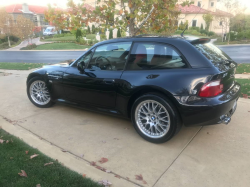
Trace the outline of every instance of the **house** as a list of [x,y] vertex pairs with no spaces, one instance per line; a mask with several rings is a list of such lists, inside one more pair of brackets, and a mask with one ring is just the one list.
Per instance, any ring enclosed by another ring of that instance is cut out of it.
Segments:
[[36,30],[40,31],[45,29],[48,25],[44,18],[44,14],[47,9],[47,7],[34,5],[29,5],[25,3],[21,4],[15,4],[9,5],[5,7],[7,13],[13,16],[14,22],[18,16],[21,15],[29,19],[33,22],[36,27]]
[[205,14],[209,14],[213,15],[213,20],[210,25],[209,30],[214,32],[217,34],[223,34],[228,32],[229,31],[229,27],[228,26],[229,20],[233,15],[225,11],[219,9],[219,8],[224,9],[223,4],[219,1],[221,0],[195,0],[193,5],[185,6],[183,8],[180,4],[179,7],[178,7],[181,13],[179,17],[178,24],[179,26],[182,23],[188,22],[188,27],[201,27],[202,23],[204,28],[205,28],[206,24],[203,18],[204,13]]

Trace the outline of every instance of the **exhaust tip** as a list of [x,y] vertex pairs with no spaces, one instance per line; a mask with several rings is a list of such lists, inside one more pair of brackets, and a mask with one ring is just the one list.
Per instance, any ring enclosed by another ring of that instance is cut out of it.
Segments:
[[220,120],[221,118],[221,123],[226,124],[226,126],[229,122],[230,124],[231,118],[224,115],[222,116],[221,116]]

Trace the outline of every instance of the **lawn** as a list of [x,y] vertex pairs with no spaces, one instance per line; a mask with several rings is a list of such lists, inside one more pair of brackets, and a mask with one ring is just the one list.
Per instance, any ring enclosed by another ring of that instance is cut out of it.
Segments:
[[0,69],[16,70],[27,70],[37,68],[43,67],[42,66],[46,64],[38,63],[16,63],[4,62],[0,62]]
[[239,74],[250,73],[250,64],[238,64],[237,71],[236,69],[236,74]]
[[[56,41],[54,42],[59,41],[76,41],[76,39],[75,35],[71,34],[73,35],[66,35],[63,37],[57,37],[53,38],[53,37],[42,40],[43,41]],[[87,40],[88,39],[92,39],[92,40],[96,39],[96,35],[94,34],[90,34],[86,35]]]
[[[230,46],[232,44],[250,44],[250,41],[244,40],[240,41],[231,41],[229,42]],[[215,45],[228,45],[228,44],[227,40],[226,42],[222,42],[222,39],[220,38],[218,38],[217,41],[214,42]]]
[[[1,160],[0,169],[0,187],[36,187],[39,183],[41,187],[64,187],[68,186],[73,187],[100,187],[100,185],[90,179],[70,170],[63,166],[57,161],[50,158],[46,156],[37,150],[29,146],[25,143],[19,139],[11,135],[0,129],[0,162]],[[27,177],[20,176],[21,170],[24,170],[27,175]],[[31,159],[30,158],[34,153],[39,155]],[[44,166],[44,164],[54,162],[51,164]],[[2,143],[1,142],[2,140],[6,140]],[[26,150],[28,152],[26,155]]]
[[76,49],[85,49],[90,47],[91,46],[84,45],[80,45],[73,43],[49,43],[51,44],[46,44],[40,45],[33,49],[34,50],[61,50]]
[[250,79],[236,79],[237,82],[241,84],[241,93],[242,93],[241,97],[243,97],[243,94],[246,94],[246,97],[248,94],[250,98]]

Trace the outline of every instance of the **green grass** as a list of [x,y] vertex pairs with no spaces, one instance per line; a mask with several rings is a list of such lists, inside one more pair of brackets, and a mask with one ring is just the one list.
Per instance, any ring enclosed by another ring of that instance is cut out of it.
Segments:
[[[6,140],[2,145],[0,142],[0,162],[1,160],[0,169],[1,172],[0,177],[0,187],[34,187],[39,184],[43,187],[101,187],[97,183],[87,178],[83,177],[79,174],[70,170],[63,166],[58,162],[46,156],[37,150],[29,146],[25,143],[19,139],[11,135],[0,129],[0,135],[1,139]],[[25,171],[28,177],[22,177],[17,174],[21,172],[21,169]],[[30,160],[30,156],[34,154],[38,154],[40,155]],[[50,165],[44,166],[45,163],[49,163],[52,162],[54,163]],[[5,143],[8,139],[10,143]],[[28,154],[24,153],[29,150]]]
[[236,69],[236,74],[250,73],[250,64],[238,64],[237,71]]
[[0,69],[16,70],[27,70],[37,68],[43,67],[42,66],[46,64],[38,63],[16,63],[4,62],[0,62]]
[[[246,94],[250,96],[250,79],[236,79],[237,82],[241,84],[241,93],[244,94]],[[242,96],[244,95],[240,95]]]
[[[250,44],[250,41],[247,41],[244,40],[240,41],[231,41],[229,42],[230,46],[232,44]],[[214,42],[215,45],[228,45],[228,44],[227,40],[226,42],[222,42],[222,39],[221,38],[217,38],[217,41]]]
[[33,49],[36,50],[60,50],[75,49],[83,49],[88,48],[91,46],[84,45],[80,45],[73,43],[49,43],[51,44],[46,44],[40,45]]
[[86,40],[87,39],[95,40],[96,38],[96,34],[87,34],[86,36]]
[[[73,35],[66,35],[63,37],[57,37],[53,38],[53,37],[42,40],[43,41],[56,41],[54,42],[63,41],[76,41],[76,39],[75,35],[71,34]],[[87,34],[86,37],[88,39],[92,39],[92,40],[96,39],[96,34]]]

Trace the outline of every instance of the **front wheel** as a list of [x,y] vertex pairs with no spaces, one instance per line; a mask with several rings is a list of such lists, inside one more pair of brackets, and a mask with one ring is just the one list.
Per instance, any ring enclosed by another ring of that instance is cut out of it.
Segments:
[[27,94],[31,102],[36,106],[42,108],[50,107],[53,103],[52,99],[46,84],[42,79],[38,77],[35,77],[30,80],[29,81],[27,85]]
[[141,136],[148,141],[155,143],[162,143],[167,141],[171,139],[177,132],[180,129],[181,125],[178,114],[175,108],[168,99],[161,95],[152,93],[153,94],[147,94],[142,96],[137,99],[133,105],[132,110],[132,119],[134,127],[140,136]]

